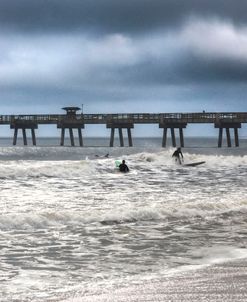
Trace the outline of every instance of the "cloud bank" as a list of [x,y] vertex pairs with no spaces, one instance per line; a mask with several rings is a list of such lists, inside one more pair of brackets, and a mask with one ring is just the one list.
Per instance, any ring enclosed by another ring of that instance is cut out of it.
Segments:
[[88,111],[104,112],[109,111],[144,111],[164,112],[171,111],[197,111],[204,107],[211,111],[220,111],[237,109],[246,111],[245,98],[246,92],[245,83],[247,79],[247,25],[245,13],[247,8],[246,1],[217,0],[218,1],[138,0],[115,1],[111,0],[92,1],[62,0],[39,1],[27,0],[19,1],[15,0],[9,1],[1,0],[0,5],[0,46],[1,50],[0,67],[0,97],[2,106],[10,106],[13,111],[20,104],[24,104],[23,110],[36,111],[35,106],[47,108],[54,111],[61,106],[86,104]]

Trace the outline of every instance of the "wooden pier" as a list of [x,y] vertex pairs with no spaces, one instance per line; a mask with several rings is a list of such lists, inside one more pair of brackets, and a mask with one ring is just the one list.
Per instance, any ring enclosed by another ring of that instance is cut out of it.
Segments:
[[[39,125],[50,124],[56,125],[58,129],[61,129],[61,136],[60,145],[64,146],[65,131],[69,129],[69,133],[71,146],[75,146],[75,139],[73,130],[77,130],[78,134],[79,146],[83,147],[83,139],[82,130],[86,125],[93,124],[101,124],[106,126],[106,128],[111,129],[110,140],[109,146],[113,148],[114,142],[115,130],[118,130],[120,146],[124,147],[124,141],[123,130],[127,131],[128,141],[130,148],[133,144],[131,129],[133,129],[135,124],[156,124],[159,128],[163,129],[163,135],[161,145],[167,147],[167,131],[170,130],[173,148],[177,146],[176,135],[179,139],[179,146],[184,147],[184,131],[188,124],[210,124],[219,129],[218,140],[218,147],[222,147],[223,137],[225,131],[227,147],[239,146],[239,138],[238,131],[243,123],[247,123],[247,112],[238,112],[184,113],[141,113],[107,114],[90,114],[76,113],[81,109],[77,107],[65,107],[66,114],[61,114],[21,115],[0,115],[0,125],[10,125],[10,128],[14,130],[13,139],[13,146],[17,143],[18,130],[22,130],[23,142],[27,146],[27,139],[26,130],[31,130],[32,143],[36,146],[36,138],[35,131]],[[234,144],[232,144],[231,133],[233,133],[234,139]]]

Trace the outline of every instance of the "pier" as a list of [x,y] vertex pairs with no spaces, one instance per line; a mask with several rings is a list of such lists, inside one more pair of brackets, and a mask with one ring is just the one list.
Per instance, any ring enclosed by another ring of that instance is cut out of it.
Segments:
[[101,124],[110,130],[109,146],[114,147],[115,130],[118,131],[120,146],[124,148],[124,133],[126,133],[129,147],[133,147],[132,130],[136,124],[156,124],[159,128],[163,129],[163,136],[161,142],[162,147],[167,147],[167,133],[170,132],[173,147],[180,146],[185,147],[185,139],[184,132],[189,124],[212,124],[213,127],[219,129],[218,136],[218,148],[222,147],[224,134],[225,135],[227,147],[239,147],[239,136],[238,131],[243,123],[247,123],[247,112],[214,112],[208,113],[204,112],[198,113],[130,113],[108,114],[89,114],[79,113],[80,107],[64,107],[65,114],[17,115],[0,115],[0,125],[10,125],[10,128],[14,130],[13,139],[13,145],[17,145],[18,130],[22,131],[23,144],[27,146],[27,130],[31,131],[32,144],[36,146],[36,136],[35,131],[39,125],[50,124],[54,124],[57,128],[61,130],[60,146],[64,146],[65,133],[68,129],[71,146],[76,146],[74,132],[76,130],[78,134],[78,146],[84,147],[82,130],[84,130],[86,125],[93,124]]

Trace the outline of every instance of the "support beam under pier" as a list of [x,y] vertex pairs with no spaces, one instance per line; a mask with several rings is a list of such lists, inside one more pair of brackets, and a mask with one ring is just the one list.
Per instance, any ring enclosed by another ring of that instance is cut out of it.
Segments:
[[78,136],[79,146],[81,147],[83,146],[83,142],[82,129],[84,129],[84,123],[79,120],[68,119],[64,119],[57,124],[57,128],[62,130],[61,131],[60,145],[63,146],[64,146],[65,140],[65,135],[66,129],[69,130],[69,137],[71,146],[75,146],[75,139],[73,130],[76,129],[78,132]]
[[129,146],[132,147],[133,145],[132,139],[131,130],[130,128],[127,128],[128,138]]
[[31,132],[33,145],[36,145],[36,139],[35,130],[33,129],[31,129]]
[[23,138],[23,142],[25,146],[27,145],[27,141],[26,130],[25,128],[22,128]]
[[238,132],[238,128],[234,128],[234,132],[235,142],[235,146],[238,147],[239,147],[239,139]]
[[231,147],[231,142],[230,129],[229,128],[225,128],[226,130],[227,144],[228,147]]
[[69,128],[69,132],[70,136],[71,146],[75,146],[74,137],[73,133],[73,129],[71,128]]
[[166,147],[167,143],[167,130],[170,129],[171,134],[172,146],[175,147],[176,147],[177,143],[176,142],[176,132],[175,130],[179,129],[179,133],[180,147],[184,147],[184,140],[183,129],[186,128],[187,124],[183,123],[177,123],[173,122],[175,123],[161,123],[159,124],[159,128],[163,128],[163,134],[162,143],[162,147]]
[[110,147],[113,147],[114,145],[114,140],[115,128],[111,128],[111,132],[110,143]]
[[171,132],[172,146],[175,147],[176,147],[176,143],[175,130],[172,126],[171,129],[170,127]]
[[121,147],[124,147],[124,142],[122,128],[118,128],[119,132],[119,136],[120,144]]
[[183,147],[184,147],[184,142],[183,129],[181,128],[179,128],[180,143],[180,146]]
[[37,127],[39,126],[35,123],[27,121],[25,121],[15,120],[10,126],[11,129],[14,129],[13,144],[13,145],[17,145],[18,131],[20,128],[22,131],[23,142],[24,146],[27,146],[28,144],[27,135],[26,130],[29,129],[31,130],[31,134],[32,142],[33,145],[36,145],[36,142],[35,129],[39,128]]
[[166,147],[167,137],[167,128],[165,128],[164,127],[163,132],[162,147]]
[[[65,132],[67,128],[69,130],[69,137],[71,146],[75,147],[75,139],[73,129],[75,129],[71,127],[69,128],[66,127],[66,128],[62,127],[64,128],[61,128],[61,133],[60,146],[64,146],[65,142]],[[79,146],[82,147],[83,147],[83,140],[81,128],[77,128],[78,132],[78,136]]]
[[223,129],[221,126],[219,129],[218,143],[218,147],[222,147],[222,141],[223,133]]
[[111,129],[110,142],[110,147],[113,147],[114,145],[114,139],[115,129],[118,129],[119,137],[120,147],[124,147],[124,142],[123,129],[125,129],[127,130],[127,134],[129,147],[132,147],[133,145],[132,137],[131,133],[131,129],[135,127],[134,126],[133,123],[121,123],[109,122],[107,125],[108,130],[109,128]]
[[217,123],[216,125],[215,123],[215,128],[218,128],[219,130],[218,142],[218,146],[219,148],[222,147],[223,139],[223,131],[225,128],[226,136],[227,147],[232,147],[231,134],[230,130],[233,129],[234,131],[234,137],[235,147],[239,147],[239,142],[238,129],[242,128],[241,127],[241,123]]
[[18,129],[19,128],[15,128],[14,131],[13,145],[16,145],[17,143]]
[[64,146],[65,132],[65,128],[61,128],[61,133],[60,146]]
[[79,144],[82,148],[83,145],[83,141],[81,128],[78,128],[78,132]]

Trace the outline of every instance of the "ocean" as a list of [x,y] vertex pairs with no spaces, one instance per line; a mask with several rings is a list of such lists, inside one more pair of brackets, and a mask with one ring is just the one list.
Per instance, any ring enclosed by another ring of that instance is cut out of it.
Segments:
[[[83,148],[69,146],[59,147],[59,138],[43,138],[38,140],[38,146],[22,146],[21,140],[16,147],[11,145],[12,139],[0,138],[0,302],[25,301],[39,302],[50,301],[83,301],[83,297],[93,294],[100,294],[112,289],[122,287],[126,288],[154,280],[166,280],[177,274],[212,266],[219,263],[247,258],[247,139],[240,139],[240,148],[217,148],[217,138],[186,138],[186,147],[182,149],[185,163],[205,161],[205,164],[195,167],[179,166],[171,157],[174,147],[161,148],[161,138],[139,138],[134,140],[134,147],[109,147],[109,138],[85,138]],[[119,173],[115,166],[115,160],[125,159],[131,172],[125,174]]]

